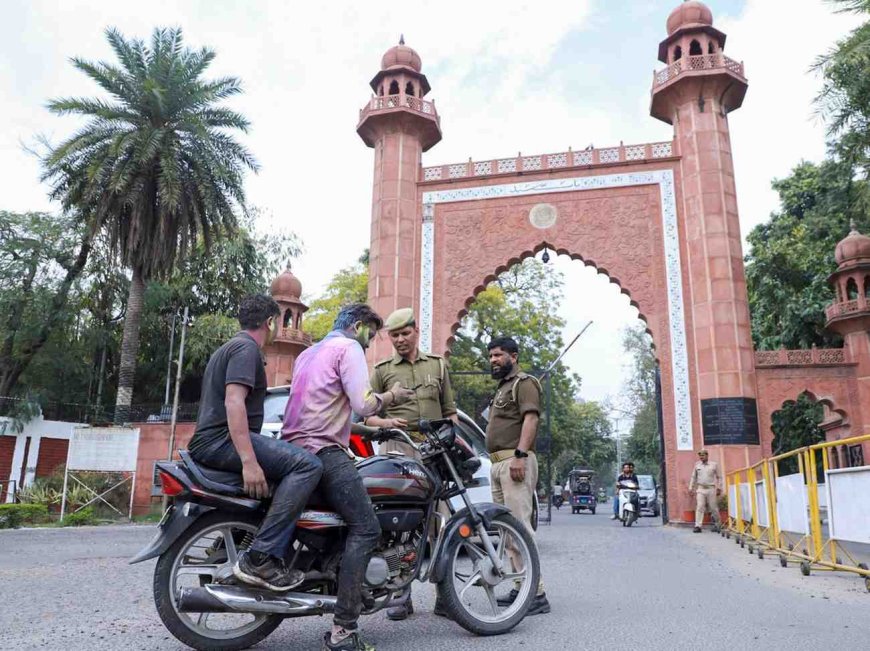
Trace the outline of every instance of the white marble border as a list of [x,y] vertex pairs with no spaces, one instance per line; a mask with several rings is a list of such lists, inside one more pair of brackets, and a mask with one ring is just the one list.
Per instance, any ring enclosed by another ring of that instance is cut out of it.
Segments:
[[672,368],[674,387],[678,450],[693,450],[692,422],[680,252],[673,171],[668,169],[642,172],[546,180],[423,192],[424,215],[422,229],[421,276],[420,345],[423,350],[430,350],[432,346],[434,261],[434,204],[495,198],[656,184],[660,188],[668,299]]

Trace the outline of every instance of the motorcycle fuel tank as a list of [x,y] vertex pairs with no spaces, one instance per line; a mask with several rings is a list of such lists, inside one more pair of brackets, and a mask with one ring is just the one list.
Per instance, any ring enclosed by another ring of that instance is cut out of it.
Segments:
[[394,456],[373,456],[358,463],[357,468],[369,495],[374,502],[392,501],[399,502],[427,502],[436,491],[435,480],[420,462],[406,457]]

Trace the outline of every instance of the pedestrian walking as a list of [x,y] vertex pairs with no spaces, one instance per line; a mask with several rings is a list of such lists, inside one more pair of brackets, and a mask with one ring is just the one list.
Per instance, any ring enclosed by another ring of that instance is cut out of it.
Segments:
[[[491,339],[488,346],[492,377],[500,382],[490,407],[486,434],[487,446],[492,463],[491,480],[493,500],[508,507],[516,518],[522,522],[534,537],[532,521],[534,498],[538,476],[538,464],[535,452],[535,442],[540,414],[541,386],[537,379],[521,371],[518,365],[518,343],[508,336]],[[535,598],[527,615],[550,613],[550,606],[541,580]],[[499,606],[509,606],[517,597],[518,591],[515,587],[508,595],[497,600]]]
[[689,493],[695,495],[696,501],[695,524],[693,532],[700,533],[705,511],[709,509],[714,525],[714,531],[718,531],[720,524],[717,499],[722,492],[721,474],[717,463],[709,460],[709,455],[707,449],[703,449],[698,452],[699,461],[694,466],[689,485]]

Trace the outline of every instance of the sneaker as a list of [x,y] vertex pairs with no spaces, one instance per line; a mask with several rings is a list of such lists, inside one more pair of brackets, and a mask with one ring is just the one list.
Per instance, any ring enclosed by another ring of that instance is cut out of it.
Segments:
[[617,520],[618,518],[618,516],[616,515],[612,515],[610,519],[613,520]]
[[331,632],[326,632],[323,639],[322,651],[334,650],[351,651],[376,651],[376,647],[363,641],[357,632],[352,633],[337,644],[331,643]]
[[693,533],[701,533],[701,528],[696,526],[696,527],[693,528]]
[[414,613],[413,603],[410,596],[396,606],[390,607],[387,611],[387,618],[393,621],[401,621],[407,619],[409,615]]
[[545,594],[541,594],[536,596],[525,616],[530,616],[550,613],[551,609],[550,605]]
[[298,569],[287,569],[283,561],[269,555],[248,551],[240,553],[236,563],[233,568],[233,575],[241,581],[250,585],[266,588],[273,591],[282,592],[288,591],[301,584],[305,579],[305,574]]
[[497,598],[497,605],[504,607],[511,606],[516,599],[518,595],[518,589],[511,589],[507,596]]

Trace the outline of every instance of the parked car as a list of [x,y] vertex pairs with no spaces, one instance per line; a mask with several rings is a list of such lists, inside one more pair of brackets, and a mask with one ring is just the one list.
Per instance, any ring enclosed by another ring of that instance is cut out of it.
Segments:
[[[485,434],[475,422],[464,412],[458,411],[459,421],[457,433],[475,452],[481,460],[481,466],[474,476],[474,482],[467,485],[469,495],[473,503],[492,502],[490,475],[491,463],[486,449]],[[284,413],[289,395],[289,385],[268,388],[264,408],[264,422],[260,434],[276,438],[280,435]],[[376,450],[371,443],[364,441],[356,435],[352,435],[350,446],[355,455],[359,457],[367,457],[375,454]],[[532,521],[534,530],[538,525],[539,502],[536,494],[534,498]],[[455,498],[451,501],[456,508],[463,507],[461,498]]]
[[660,516],[661,509],[657,484],[653,475],[638,475],[639,487],[639,497],[640,501],[641,515],[648,513],[656,517]]

